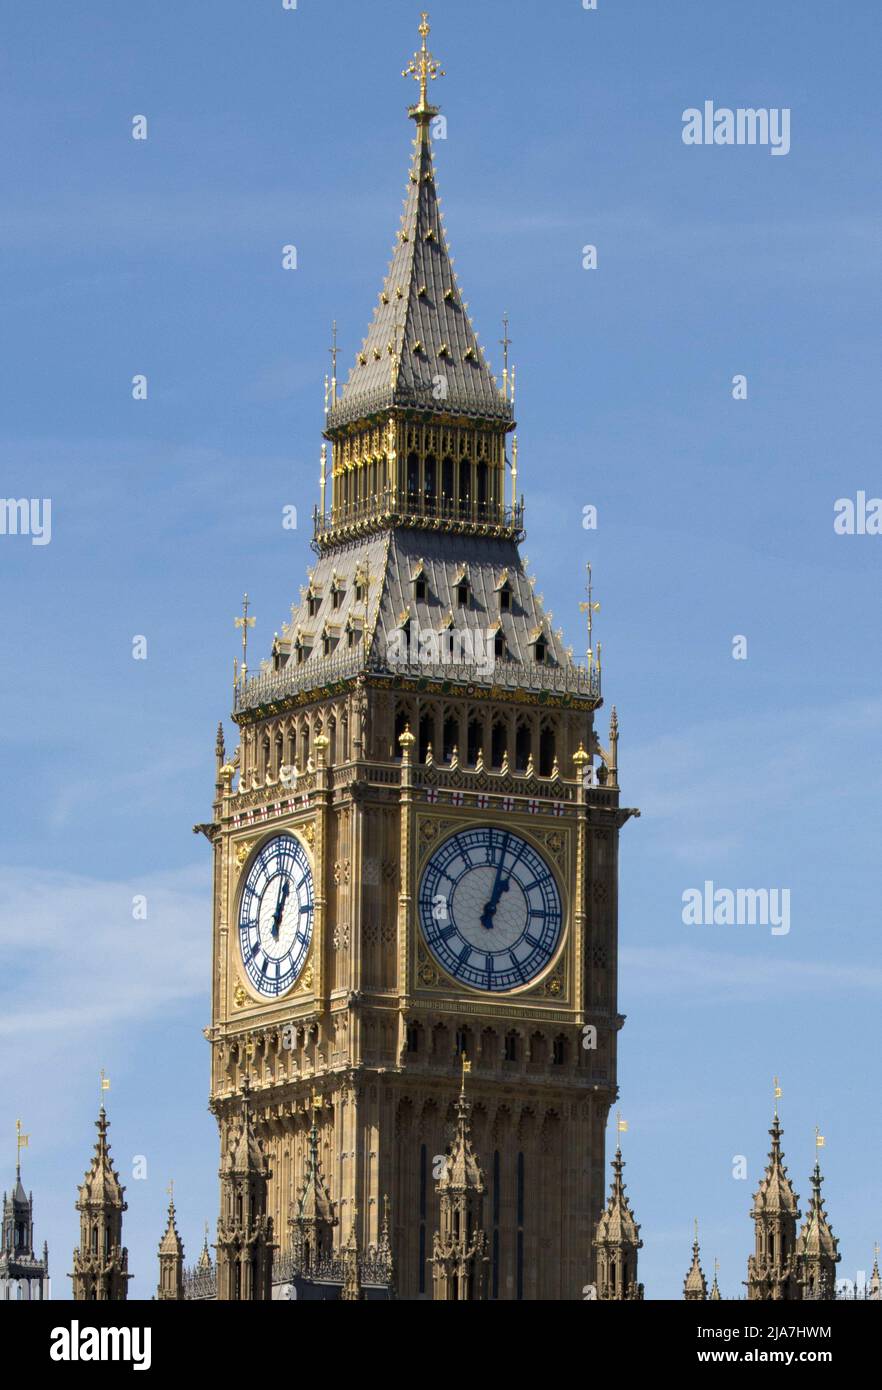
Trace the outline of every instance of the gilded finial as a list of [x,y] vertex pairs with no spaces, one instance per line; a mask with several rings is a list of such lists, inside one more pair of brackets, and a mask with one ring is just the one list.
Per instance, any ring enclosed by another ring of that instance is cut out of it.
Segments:
[[503,331],[504,335],[500,342],[503,348],[503,399],[508,400],[509,384],[509,351],[512,341],[509,335],[509,319],[506,311],[503,316]]
[[774,1086],[774,1112],[775,1120],[778,1121],[778,1101],[782,1096],[782,1090],[779,1083],[779,1079],[777,1076],[773,1078]]
[[590,563],[586,566],[587,576],[587,583],[586,587],[587,601],[579,604],[580,610],[586,614],[587,618],[588,643],[587,654],[589,674],[591,672],[594,661],[594,654],[592,646],[592,639],[594,614],[600,611],[601,607],[599,602],[594,601],[593,590],[592,567]]
[[337,400],[337,362],[339,351],[337,341],[337,320],[332,321],[332,344],[329,350],[332,360],[332,371],[330,388],[331,406],[335,405]]
[[465,1096],[465,1076],[471,1072],[472,1064],[468,1059],[465,1050],[461,1055],[461,1095]]
[[446,74],[428,49],[427,40],[430,30],[427,12],[423,12],[419,29],[422,40],[421,48],[416,52],[408,65],[402,72],[402,77],[413,77],[420,85],[420,97],[419,104],[410,110],[410,115],[420,123],[425,124],[428,117],[436,114],[436,109],[428,104],[428,83]]
[[249,599],[246,592],[243,599],[243,616],[234,618],[234,626],[242,630],[242,645],[243,649],[240,673],[240,680],[244,687],[247,671],[247,631],[255,626],[256,618],[249,615]]
[[103,1092],[110,1090],[110,1080],[106,1075],[103,1067],[100,1072],[99,1081],[99,1095],[100,1107],[103,1111]]

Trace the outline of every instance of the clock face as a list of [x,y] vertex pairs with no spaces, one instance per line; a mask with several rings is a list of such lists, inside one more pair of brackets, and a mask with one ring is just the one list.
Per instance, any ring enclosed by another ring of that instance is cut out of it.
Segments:
[[278,997],[293,986],[303,966],[312,938],[314,910],[313,878],[305,851],[299,840],[291,835],[280,835],[267,842],[252,863],[242,894],[239,912],[239,938],[243,965],[253,988],[263,997]]
[[461,831],[447,840],[434,852],[423,873],[419,893],[419,919],[426,943],[435,959],[448,975],[475,989],[498,992],[516,989],[532,981],[552,960],[560,941],[563,921],[560,894],[552,872],[543,857],[519,835],[498,828],[482,827]]

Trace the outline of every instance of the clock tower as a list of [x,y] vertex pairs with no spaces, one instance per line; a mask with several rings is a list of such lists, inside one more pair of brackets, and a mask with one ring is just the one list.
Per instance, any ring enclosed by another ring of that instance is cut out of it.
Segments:
[[323,1278],[369,1298],[393,1287],[401,1299],[432,1298],[436,1231],[443,1240],[444,1177],[462,1140],[462,1057],[469,1057],[469,1146],[482,1183],[469,1198],[483,1239],[481,1289],[487,1299],[578,1299],[593,1276],[592,1238],[604,1201],[604,1138],[609,1107],[616,1095],[618,833],[632,812],[619,806],[616,713],[602,742],[594,723],[602,702],[599,660],[573,661],[525,570],[523,500],[518,496],[513,374],[506,359],[501,385],[490,372],[452,266],[434,176],[430,85],[441,71],[428,49],[424,15],[421,47],[407,69],[420,93],[409,113],[416,127],[404,212],[367,336],[344,386],[328,383],[313,567],[268,660],[252,673],[244,659],[234,692],[239,745],[229,759],[219,732],[213,820],[204,827],[214,854],[211,1102],[226,1155],[247,1118],[267,1163],[266,1210],[276,1247],[275,1290],[304,1278],[301,1206],[321,1173]]

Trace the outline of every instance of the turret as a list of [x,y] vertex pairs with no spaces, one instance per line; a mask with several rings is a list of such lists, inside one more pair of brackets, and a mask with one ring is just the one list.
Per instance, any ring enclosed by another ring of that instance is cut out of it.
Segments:
[[602,1301],[618,1301],[643,1300],[643,1285],[637,1281],[638,1263],[638,1252],[644,1245],[639,1235],[640,1227],[636,1222],[627,1197],[622,1175],[625,1166],[618,1146],[612,1162],[613,1181],[607,1206],[597,1224],[593,1244],[595,1256],[597,1300]]
[[159,1245],[159,1283],[156,1297],[163,1301],[184,1299],[183,1269],[184,1255],[183,1243],[176,1227],[173,1196],[170,1192],[167,1227]]
[[228,1146],[220,1167],[221,1203],[217,1237],[217,1296],[219,1300],[244,1301],[270,1301],[272,1288],[273,1222],[267,1208],[268,1181],[271,1175],[262,1146],[255,1134],[251,1111],[248,1077],[243,1083],[242,1118],[237,1130],[228,1134]]
[[470,1123],[471,1106],[465,1095],[465,1076],[470,1066],[463,1056],[463,1075],[461,1091],[456,1104],[456,1132],[436,1190],[440,1200],[439,1229],[435,1232],[433,1259],[434,1300],[463,1301],[481,1300],[485,1297],[486,1275],[488,1262],[487,1239],[482,1226],[482,1208],[485,1185],[481,1167],[472,1145]]
[[124,1189],[110,1159],[110,1147],[107,1138],[109,1123],[102,1103],[96,1123],[98,1137],[90,1168],[85,1174],[76,1206],[80,1216],[80,1244],[73,1253],[72,1296],[75,1301],[118,1301],[126,1299],[129,1278],[127,1249],[122,1245],[122,1216],[128,1205],[124,1199]]

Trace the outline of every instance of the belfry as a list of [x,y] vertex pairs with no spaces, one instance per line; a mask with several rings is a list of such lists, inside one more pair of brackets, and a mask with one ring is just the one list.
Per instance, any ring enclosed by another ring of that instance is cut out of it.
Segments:
[[[452,265],[436,185],[429,90],[442,71],[429,49],[425,15],[420,47],[406,71],[418,89],[406,200],[391,259],[364,342],[341,390],[335,372],[327,385],[313,564],[267,659],[250,671],[245,644],[253,615],[242,612],[243,660],[236,677],[233,716],[239,744],[229,755],[219,734],[212,822],[202,827],[214,855],[211,1100],[224,1155],[249,1125],[265,1166],[265,1214],[277,1246],[273,1296],[370,1297],[390,1296],[392,1263],[399,1298],[486,1297],[490,1299],[579,1299],[591,1265],[595,1221],[603,1206],[605,1126],[616,1092],[618,835],[633,811],[620,807],[617,719],[603,738],[594,724],[602,702],[599,652],[575,660],[527,571],[507,319],[501,382],[491,372]],[[439,1171],[458,1145],[472,1155],[480,1182],[463,1197]],[[227,1278],[227,1207],[218,1244],[221,1298],[248,1296]],[[458,1079],[464,1054],[471,1058],[467,1138]],[[460,1209],[479,1243],[466,1258]],[[308,1293],[307,1250],[323,1287]]]

